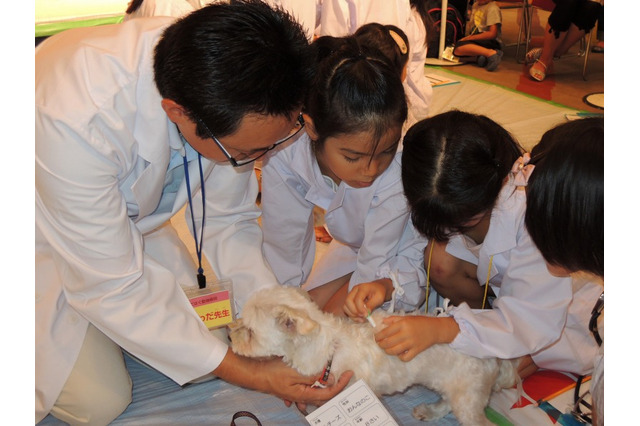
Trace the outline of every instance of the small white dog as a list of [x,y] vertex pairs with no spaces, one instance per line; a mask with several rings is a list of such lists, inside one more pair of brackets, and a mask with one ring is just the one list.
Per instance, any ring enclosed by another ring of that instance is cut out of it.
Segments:
[[235,353],[250,357],[263,357],[278,356],[302,374],[311,376],[327,370],[327,365],[337,378],[347,369],[355,372],[353,380],[363,379],[377,395],[400,392],[417,383],[441,394],[442,398],[434,404],[422,404],[414,408],[413,417],[426,421],[440,418],[452,411],[462,425],[492,425],[483,412],[493,391],[513,386],[518,382],[517,362],[497,359],[480,359],[456,352],[447,345],[435,345],[417,355],[412,361],[404,362],[395,356],[387,355],[374,340],[374,331],[381,329],[383,317],[389,315],[381,310],[374,311],[372,317],[377,326],[375,330],[369,323],[358,323],[322,312],[303,290],[285,286],[260,290],[252,295],[245,305],[240,319],[230,326],[231,347]]

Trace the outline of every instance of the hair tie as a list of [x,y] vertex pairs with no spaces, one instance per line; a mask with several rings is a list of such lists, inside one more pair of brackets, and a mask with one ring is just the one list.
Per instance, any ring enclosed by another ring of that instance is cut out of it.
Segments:
[[408,50],[408,48],[406,44],[402,38],[398,33],[393,30],[388,30],[389,33],[394,40],[398,46],[402,54],[407,54]]
[[511,172],[514,178],[514,186],[527,186],[528,181],[536,165],[529,164],[531,158],[529,153],[524,153],[523,156],[519,157],[515,162],[511,170]]

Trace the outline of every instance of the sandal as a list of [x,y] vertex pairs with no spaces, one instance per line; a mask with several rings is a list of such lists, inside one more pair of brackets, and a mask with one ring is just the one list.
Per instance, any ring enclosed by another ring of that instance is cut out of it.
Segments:
[[530,64],[536,62],[541,56],[542,52],[542,48],[533,48],[527,52],[525,58],[525,62],[526,64]]
[[[535,62],[529,70],[529,73],[531,77],[535,80],[540,82],[544,80],[546,78],[547,66],[543,62],[538,59]],[[538,63],[545,69],[541,70],[533,67]]]

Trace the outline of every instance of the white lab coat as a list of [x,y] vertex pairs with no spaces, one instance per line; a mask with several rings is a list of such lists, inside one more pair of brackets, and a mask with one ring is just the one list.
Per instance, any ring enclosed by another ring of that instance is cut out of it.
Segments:
[[[274,152],[264,161],[262,169],[262,199],[264,239],[264,254],[281,284],[293,286],[303,285],[308,290],[353,272],[348,289],[358,284],[389,276],[389,272],[396,272],[404,293],[396,299],[396,308],[410,310],[418,308],[424,301],[426,276],[423,261],[423,253],[427,240],[418,233],[412,225],[401,181],[401,153],[397,154],[386,171],[368,188],[353,188],[342,182],[335,191],[324,180],[312,150],[309,136],[304,132],[297,142]],[[324,208],[326,225],[333,239],[325,253],[314,266],[315,242],[312,211],[315,205]]]
[[[167,221],[187,203],[184,173],[174,202],[161,212],[155,211],[160,202],[172,149],[183,149],[179,134],[162,109],[153,74],[153,50],[163,30],[174,18],[140,18],[122,24],[69,30],[52,37],[37,47],[35,57],[35,214],[36,236],[35,264],[36,280],[36,422],[50,411],[76,360],[90,322],[118,345],[181,384],[210,372],[224,359],[228,346],[210,334],[180,289],[180,284],[195,285],[195,266],[184,245],[175,245],[178,236],[167,231]],[[203,250],[217,277],[233,279],[236,302],[240,307],[254,288],[278,284],[261,254],[262,235],[257,220],[260,211],[255,204],[258,188],[252,166],[242,170],[202,159],[206,195],[206,221]],[[188,164],[197,228],[202,224],[202,203],[197,159]]]
[[427,53],[427,47],[425,42],[426,32],[425,26],[418,12],[411,7],[409,0],[323,0],[321,8],[319,35],[329,35],[339,37],[354,33],[362,25],[373,22],[377,22],[386,25],[395,25],[404,31],[409,41],[410,56],[407,71],[407,77],[404,83],[409,109],[406,123],[404,127],[405,131],[412,125],[428,116],[433,90],[425,75],[425,61]]
[[543,258],[531,239],[524,225],[524,216],[526,208],[526,195],[523,187],[514,187],[511,176],[510,181],[505,185],[493,210],[489,230],[476,258],[466,247],[462,236],[457,235],[450,240],[446,250],[453,255],[477,265],[477,279],[483,285],[487,279],[490,257],[493,256],[490,278],[490,284],[497,297],[494,302],[492,310],[479,311],[470,309],[466,302],[452,309],[451,313],[460,326],[460,332],[451,345],[455,349],[477,357],[515,358],[527,354],[533,354],[533,359],[539,367],[585,374],[593,369],[593,359],[597,354],[598,348],[587,327],[591,311],[602,290],[597,282],[583,282],[572,289],[572,279],[552,276],[548,271]]

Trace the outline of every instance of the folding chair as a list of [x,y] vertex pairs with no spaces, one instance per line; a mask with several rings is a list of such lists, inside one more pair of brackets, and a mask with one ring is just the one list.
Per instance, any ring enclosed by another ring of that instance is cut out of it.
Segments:
[[529,33],[527,25],[528,25],[530,21],[528,16],[529,10],[529,0],[502,0],[495,3],[503,10],[515,9],[520,9],[521,11],[520,19],[518,23],[519,29],[516,43],[516,59],[518,63],[524,62],[524,55],[521,61],[520,58],[520,50],[523,40],[523,36],[526,37]]

